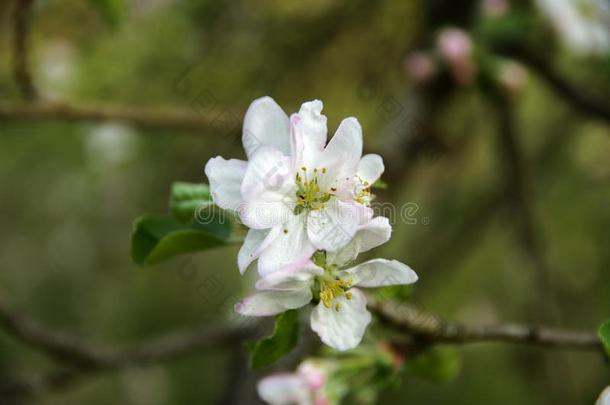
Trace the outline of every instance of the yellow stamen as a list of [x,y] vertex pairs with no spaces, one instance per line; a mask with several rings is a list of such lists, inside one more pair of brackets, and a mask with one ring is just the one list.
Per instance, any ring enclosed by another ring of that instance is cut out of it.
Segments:
[[[331,308],[334,300],[335,299],[341,296],[345,296],[348,300],[352,298],[352,292],[347,291],[351,286],[353,282],[351,278],[345,280],[339,279],[321,280],[320,283],[321,288],[320,293],[320,300],[326,308]],[[337,310],[339,310],[339,303],[337,303]]]

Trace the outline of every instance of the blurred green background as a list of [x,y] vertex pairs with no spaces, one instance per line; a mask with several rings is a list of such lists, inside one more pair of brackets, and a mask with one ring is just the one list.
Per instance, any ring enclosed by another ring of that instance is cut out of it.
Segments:
[[[540,2],[513,1],[502,14],[485,9],[499,2],[321,0],[252,2],[248,1],[172,0],[75,1],[37,0],[30,16],[30,69],[42,100],[180,108],[229,121],[224,129],[197,131],[140,128],[119,122],[90,123],[62,121],[0,120],[0,288],[2,301],[46,325],[110,346],[122,347],[146,338],[223,321],[234,301],[250,291],[256,272],[240,277],[236,264],[237,246],[217,249],[148,268],[139,268],[130,261],[129,244],[132,222],[142,212],[166,213],[169,189],[173,181],[204,182],[203,166],[211,156],[243,157],[238,126],[250,101],[270,94],[288,113],[298,110],[300,103],[316,98],[323,100],[331,134],[345,116],[356,116],[364,127],[365,149],[384,154],[389,188],[378,193],[381,202],[418,204],[409,223],[394,217],[394,238],[374,254],[407,262],[420,276],[412,298],[426,309],[446,317],[471,322],[542,322],[568,328],[593,330],[610,312],[610,129],[607,121],[580,109],[556,94],[537,71],[518,71],[515,89],[500,81],[504,49],[527,49],[582,93],[599,98],[603,107],[610,106],[610,58],[607,51],[579,52],[545,14]],[[491,343],[461,347],[462,371],[453,382],[439,384],[408,376],[398,386],[381,394],[378,404],[591,404],[610,379],[607,365],[598,353],[554,351]],[[189,357],[158,365],[96,375],[65,391],[43,394],[31,402],[43,404],[195,404],[230,403],[231,392],[241,392],[235,403],[256,403],[253,372],[240,370],[235,348],[196,353]],[[0,380],[37,375],[52,368],[50,360],[0,332]],[[469,61],[476,69],[475,77],[464,83],[457,82],[437,46],[438,33],[449,26],[462,28],[473,43]],[[12,75],[11,41],[14,1],[0,2],[0,101],[18,102],[20,95]],[[502,129],[513,128],[522,163],[517,173],[507,158]],[[519,181],[526,184],[521,193],[531,211],[536,234],[532,242],[523,230],[519,199]],[[433,65],[431,77],[417,76],[408,56],[419,49]],[[212,275],[222,281],[223,291],[210,297],[200,293],[200,284]],[[186,263],[197,271],[191,279],[180,274]],[[540,259],[548,270],[548,278],[540,277]]]

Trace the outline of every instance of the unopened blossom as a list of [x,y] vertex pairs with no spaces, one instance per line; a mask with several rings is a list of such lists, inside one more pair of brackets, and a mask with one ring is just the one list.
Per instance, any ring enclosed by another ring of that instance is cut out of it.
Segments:
[[578,54],[604,54],[610,52],[610,5],[607,0],[537,0],[536,2],[542,13],[547,16],[569,49]]
[[596,405],[610,405],[610,385],[603,390],[595,404]]
[[358,229],[372,220],[370,186],[379,178],[385,168],[381,157],[373,154],[362,156],[362,130],[356,118],[347,118],[342,121],[333,137],[327,142],[327,118],[321,114],[323,104],[318,100],[304,103],[299,111],[289,118],[273,99],[265,97],[253,101],[246,114],[242,138],[248,161],[226,160],[221,157],[210,159],[205,168],[214,202],[222,208],[236,211],[245,225],[250,228],[238,257],[239,270],[243,273],[252,262],[258,259],[258,272],[264,276],[287,266],[301,267],[316,250],[335,251],[348,244]]
[[271,316],[287,310],[302,307],[312,302],[317,303],[311,312],[310,321],[311,327],[326,345],[342,351],[356,347],[361,341],[367,326],[371,320],[371,316],[366,307],[366,296],[358,287],[366,288],[415,283],[418,278],[415,272],[406,265],[395,260],[375,259],[345,269],[348,263],[354,260],[359,253],[380,245],[389,239],[391,230],[387,218],[377,217],[368,224],[360,228],[348,245],[337,252],[318,252],[301,268],[289,266],[261,278],[255,286],[260,291],[237,304],[235,309],[240,314],[250,316]]
[[437,39],[437,47],[441,55],[446,61],[455,80],[460,84],[467,84],[471,82],[476,72],[475,66],[472,60],[472,54],[473,48],[472,41],[469,35],[462,30],[455,28],[448,28],[441,31]]
[[423,51],[416,51],[408,55],[405,61],[405,69],[407,73],[416,83],[421,84],[426,82],[432,78],[436,72],[437,69],[431,57]]
[[271,405],[331,405],[335,403],[329,399],[324,391],[327,381],[329,373],[333,371],[334,365],[332,361],[312,360],[307,360],[300,364],[295,373],[284,373],[271,375],[264,378],[257,384],[257,390],[260,397],[267,403]]
[[502,64],[499,69],[497,77],[500,84],[511,93],[518,93],[526,86],[528,79],[528,71],[520,64],[515,62],[509,61]]

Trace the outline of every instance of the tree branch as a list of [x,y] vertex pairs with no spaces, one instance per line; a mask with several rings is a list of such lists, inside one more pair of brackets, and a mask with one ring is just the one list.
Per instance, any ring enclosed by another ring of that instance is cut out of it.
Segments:
[[608,108],[608,103],[594,98],[589,95],[584,93],[566,80],[549,66],[545,61],[528,50],[521,47],[510,46],[497,49],[499,53],[512,58],[526,65],[548,84],[554,91],[568,102],[574,107],[586,114],[591,115],[606,121],[610,121],[610,108]]
[[31,101],[38,98],[38,94],[31,77],[28,67],[29,62],[28,51],[28,40],[29,28],[28,19],[34,0],[15,0],[14,19],[13,56],[13,73],[14,77],[22,96],[26,100]]
[[554,348],[596,351],[603,354],[603,346],[595,333],[581,332],[557,329],[540,326],[532,326],[512,324],[484,325],[468,325],[443,319],[427,313],[419,309],[415,305],[393,302],[385,302],[368,296],[368,306],[383,322],[396,329],[431,343],[444,343],[463,344],[481,342],[504,342],[537,346],[545,348]]
[[229,345],[254,335],[256,331],[255,325],[247,327],[239,326],[217,326],[195,331],[178,333],[142,343],[125,350],[114,352],[94,346],[75,337],[51,331],[32,320],[21,315],[11,310],[5,305],[0,302],[0,325],[10,335],[36,349],[45,353],[62,362],[89,369],[120,368],[157,362],[187,354],[194,351],[216,345]]
[[249,338],[253,338],[259,332],[256,323],[243,326],[216,325],[199,330],[180,332],[137,344],[127,349],[113,351],[101,348],[72,336],[52,331],[32,320],[11,310],[0,302],[0,326],[5,332],[34,349],[43,352],[61,363],[68,364],[70,368],[57,370],[32,381],[11,381],[0,384],[0,398],[10,397],[19,399],[50,391],[68,388],[87,376],[95,373],[151,364],[166,361],[214,347],[231,347]]
[[34,121],[46,121],[99,122],[109,121],[124,122],[139,127],[149,128],[180,129],[196,131],[235,131],[239,128],[240,122],[236,115],[230,110],[218,110],[204,113],[198,112],[195,105],[193,109],[167,108],[151,108],[127,106],[119,106],[57,103],[43,102],[29,104],[5,102],[0,102],[0,120],[15,121],[25,120]]

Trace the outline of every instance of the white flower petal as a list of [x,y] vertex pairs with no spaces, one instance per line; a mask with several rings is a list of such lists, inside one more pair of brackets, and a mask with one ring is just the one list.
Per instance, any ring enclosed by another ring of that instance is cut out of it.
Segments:
[[327,263],[334,264],[341,267],[355,259],[359,253],[367,251],[380,245],[386,242],[390,239],[392,228],[387,218],[379,216],[374,218],[369,222],[364,225],[360,226],[357,232],[349,243],[343,248],[336,252],[327,252]]
[[352,278],[353,284],[362,287],[375,287],[410,284],[414,283],[418,280],[418,276],[410,267],[405,264],[395,260],[379,259],[374,259],[345,270],[340,273]]
[[206,164],[204,171],[209,181],[211,195],[215,204],[224,209],[237,210],[242,200],[240,191],[242,182],[247,168],[247,162],[235,159],[226,160],[219,156],[209,160]]
[[308,238],[304,220],[306,215],[302,214],[297,216],[290,212],[290,218],[283,226],[279,234],[269,246],[265,248],[259,257],[258,266],[258,272],[263,277],[269,274],[287,266],[292,265],[296,266],[305,264],[315,251],[315,248]]
[[273,202],[261,201],[253,200],[255,201],[243,202],[238,211],[241,221],[248,227],[254,229],[265,229],[278,227],[287,222],[294,216],[291,208],[285,202],[281,201]]
[[343,179],[352,179],[357,172],[358,167],[362,154],[363,142],[362,131],[361,127],[356,118],[351,117],[343,120],[337,130],[335,134],[331,139],[320,158],[318,166],[327,168],[331,177],[343,181]]
[[266,146],[274,148],[287,155],[290,153],[290,125],[288,117],[278,104],[271,97],[262,97],[252,102],[245,115],[243,129],[242,140],[247,157],[251,158],[261,147]]
[[243,274],[251,263],[258,258],[263,249],[265,249],[277,236],[281,228],[276,226],[275,228],[262,230],[256,229],[250,229],[247,234],[243,244],[238,255],[238,265],[240,273]]
[[324,270],[312,263],[309,257],[304,264],[298,263],[291,265],[285,267],[266,276],[261,278],[256,284],[256,288],[260,290],[295,290],[305,288],[313,283],[313,278],[317,275],[322,275]]
[[372,214],[372,210],[368,207],[355,203],[349,202],[345,202],[335,199],[331,199],[327,204],[325,208],[310,212],[307,218],[307,230],[309,239],[317,249],[324,250],[332,252],[337,251],[347,245],[355,235],[361,225],[370,221]]
[[379,179],[385,168],[384,165],[383,160],[380,155],[374,154],[367,154],[362,157],[359,163],[358,167],[357,176],[363,181],[368,183],[368,185],[372,185],[376,181]]
[[259,381],[257,388],[258,394],[262,400],[271,405],[313,405],[311,398],[311,394],[305,380],[296,374],[277,374],[266,377]]
[[[355,348],[361,341],[367,326],[371,320],[371,316],[366,307],[366,299],[363,293],[356,289],[351,289],[352,297],[349,301],[345,296],[334,299],[332,308],[325,307],[321,302],[313,310],[311,314],[311,327],[320,337],[325,344],[338,350],[343,351]],[[337,304],[341,305],[339,311],[335,310]]]
[[295,186],[289,159],[280,152],[272,148],[262,146],[249,162],[241,187],[242,203],[239,209],[239,214],[242,221],[246,226],[256,229],[264,229],[283,224],[292,217],[293,203],[291,197]]
[[254,156],[250,158],[243,179],[241,186],[241,194],[244,201],[247,201],[253,198],[263,201],[280,201],[290,190],[294,189],[294,174],[290,158],[274,148],[266,147],[261,147]]
[[322,153],[325,147],[327,139],[327,117],[321,114],[323,104],[319,99],[302,104],[299,113],[291,115],[292,145],[292,155],[298,160],[300,166],[308,166],[313,164],[317,156]]
[[254,294],[235,304],[235,311],[240,314],[246,316],[256,316],[260,317],[276,315],[287,310],[299,308],[308,304],[312,298],[312,294],[309,288],[291,291],[266,291]]
[[598,399],[595,405],[610,405],[610,385],[603,390]]

